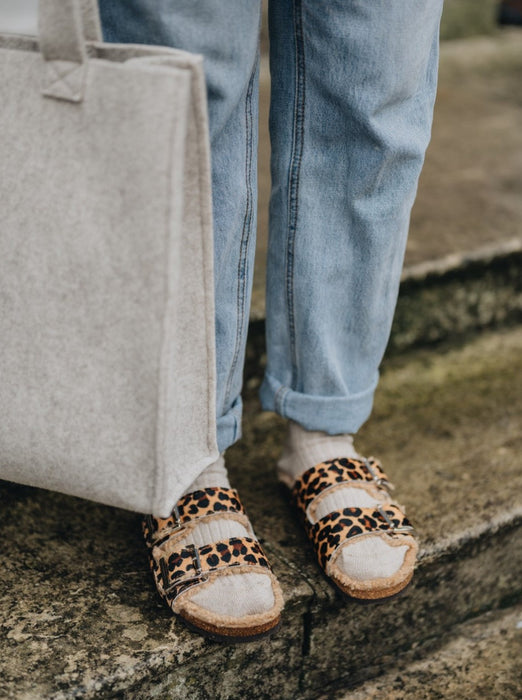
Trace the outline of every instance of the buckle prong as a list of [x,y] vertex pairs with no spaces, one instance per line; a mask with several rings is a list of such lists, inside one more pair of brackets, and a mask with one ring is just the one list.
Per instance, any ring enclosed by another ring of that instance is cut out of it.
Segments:
[[379,477],[375,470],[371,466],[369,459],[365,458],[364,463],[365,468],[368,472],[378,487],[382,487],[386,489],[390,493],[395,488],[393,484],[383,477]]
[[198,549],[195,545],[190,544],[185,548],[190,551],[192,555],[192,561],[195,574],[196,577],[200,576],[202,572],[201,562],[200,559]]
[[172,510],[172,515],[174,516],[175,524],[171,531],[175,531],[181,528],[182,524],[179,512],[177,505],[175,505]]
[[385,521],[388,526],[389,529],[393,530],[396,528],[395,527],[392,521],[389,517],[385,510],[381,507],[383,506],[378,506],[377,509],[380,514]]

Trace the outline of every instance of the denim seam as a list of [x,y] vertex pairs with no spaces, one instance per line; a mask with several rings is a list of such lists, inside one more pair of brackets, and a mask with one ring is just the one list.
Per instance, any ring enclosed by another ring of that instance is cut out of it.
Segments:
[[294,299],[294,273],[295,243],[299,206],[299,190],[301,166],[304,141],[305,85],[305,61],[302,10],[302,0],[294,0],[294,10],[293,14],[294,26],[295,58],[295,88],[292,151],[290,161],[288,191],[288,235],[286,255],[286,288],[292,373],[291,386],[296,389],[297,377],[297,358]]
[[245,319],[245,304],[247,280],[246,270],[250,235],[252,228],[253,206],[254,195],[252,184],[253,140],[253,121],[252,100],[253,90],[259,57],[257,55],[249,82],[245,99],[245,117],[246,147],[245,172],[246,186],[246,202],[244,222],[241,237],[240,252],[237,273],[238,284],[237,289],[237,318],[235,348],[228,378],[224,401],[225,405],[229,403],[233,380],[239,359],[244,331]]

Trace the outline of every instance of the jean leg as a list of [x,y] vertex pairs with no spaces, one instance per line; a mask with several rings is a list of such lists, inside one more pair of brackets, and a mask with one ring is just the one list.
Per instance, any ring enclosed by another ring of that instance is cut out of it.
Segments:
[[217,385],[217,433],[219,450],[224,450],[240,437],[242,404],[240,395],[249,315],[255,246],[257,184],[258,41],[260,18],[260,0],[227,0],[223,2],[207,0],[99,0],[105,40],[111,42],[151,44],[175,47],[203,55],[207,84],[211,147],[215,253]]
[[272,188],[267,279],[267,368],[261,391],[262,406],[294,420],[306,428],[334,434],[356,432],[369,415],[378,378],[378,369],[388,340],[396,302],[410,216],[422,164],[430,136],[438,63],[438,31],[443,0],[328,0],[272,0],[270,10],[272,97],[270,120],[272,147]]

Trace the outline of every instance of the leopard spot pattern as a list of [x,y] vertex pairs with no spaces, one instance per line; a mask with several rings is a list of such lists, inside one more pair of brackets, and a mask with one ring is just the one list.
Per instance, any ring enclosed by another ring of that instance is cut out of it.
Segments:
[[292,496],[299,510],[305,513],[308,507],[317,495],[326,489],[341,483],[354,482],[354,481],[377,482],[381,480],[385,482],[389,481],[379,462],[373,458],[366,460],[360,460],[348,458],[338,458],[321,463],[310,468],[297,480],[292,491]]
[[380,510],[373,508],[345,508],[341,511],[334,511],[325,516],[314,524],[309,523],[307,528],[309,537],[313,544],[321,567],[325,569],[328,562],[340,545],[354,537],[379,532],[388,532],[392,534],[398,529],[413,529],[410,522],[397,506],[388,504]]
[[236,490],[219,487],[210,487],[203,489],[199,489],[184,496],[179,500],[171,515],[167,518],[160,518],[153,516],[146,516],[143,522],[143,530],[146,542],[150,546],[158,545],[167,538],[171,532],[183,524],[196,519],[216,514],[231,513],[240,513],[246,517],[245,511],[240,501]]
[[[185,590],[201,582],[209,574],[224,568],[252,566],[272,571],[265,554],[259,542],[255,539],[246,537],[240,538],[235,537],[197,548],[193,547],[187,547],[177,552],[172,553],[167,557],[151,557],[151,568],[161,593],[171,602]],[[197,564],[198,559],[200,567],[198,571]]]

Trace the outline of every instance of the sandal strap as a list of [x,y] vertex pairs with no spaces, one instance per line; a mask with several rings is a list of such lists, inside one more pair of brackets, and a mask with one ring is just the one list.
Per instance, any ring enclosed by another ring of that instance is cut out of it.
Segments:
[[394,487],[382,469],[380,462],[371,457],[367,459],[340,458],[326,461],[318,464],[305,471],[296,481],[292,490],[292,496],[298,508],[305,514],[312,501],[323,491],[339,484],[357,481],[369,482],[389,491]]
[[146,542],[149,547],[157,546],[174,534],[179,533],[187,523],[211,515],[229,513],[240,514],[246,517],[245,509],[239,499],[238,492],[234,489],[219,487],[202,488],[183,496],[174,507],[171,514],[168,518],[160,518],[150,515],[144,516],[143,529]]
[[341,511],[334,511],[328,514],[313,524],[306,520],[308,535],[314,546],[321,566],[325,570],[328,562],[340,545],[349,539],[380,532],[385,532],[391,534],[410,534],[415,530],[410,522],[397,505],[387,504],[382,506],[361,508],[355,507],[345,508]]
[[163,595],[171,602],[184,591],[191,587],[207,580],[210,573],[234,567],[254,566],[272,570],[260,544],[256,539],[247,537],[234,537],[199,547],[189,545],[178,551],[163,557],[151,558],[151,565],[159,588]]

